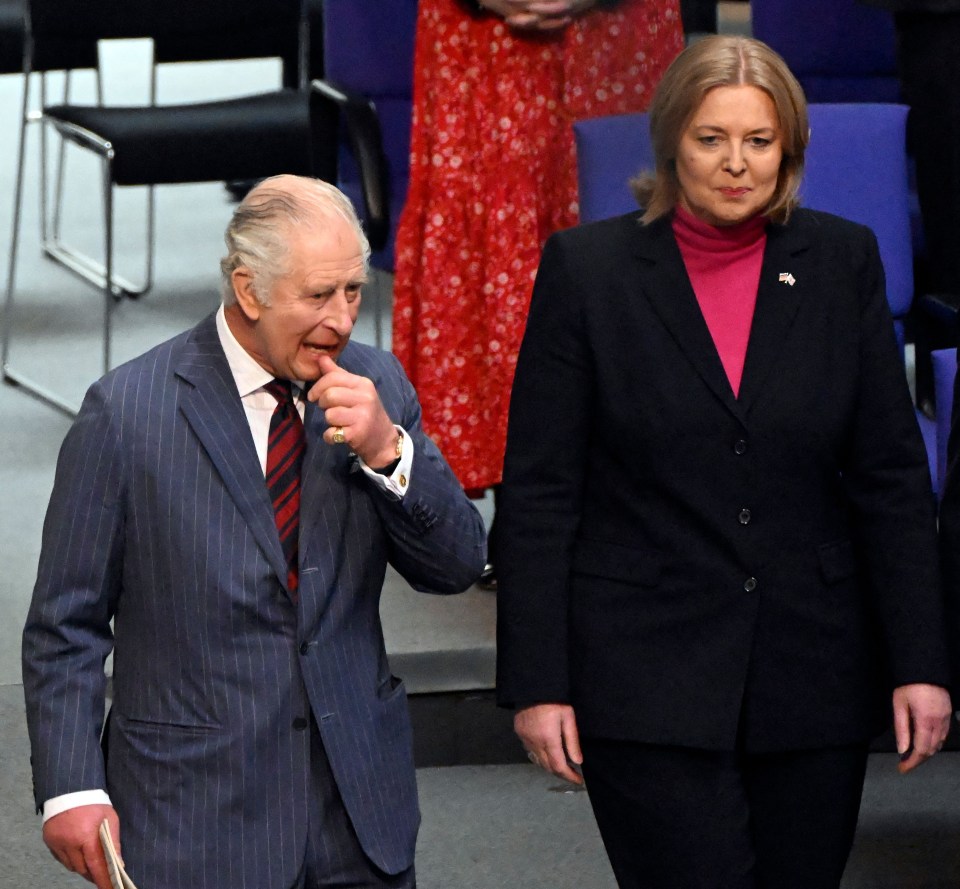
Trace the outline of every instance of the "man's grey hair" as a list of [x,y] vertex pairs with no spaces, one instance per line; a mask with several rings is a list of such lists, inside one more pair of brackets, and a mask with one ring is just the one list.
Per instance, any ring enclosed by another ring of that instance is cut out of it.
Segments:
[[[324,181],[305,177],[277,176],[265,180],[256,186],[237,207],[228,225],[224,236],[227,253],[221,260],[221,292],[224,305],[230,306],[236,302],[231,273],[244,266],[252,272],[254,293],[261,304],[267,305],[275,280],[293,271],[288,267],[288,235],[291,229],[302,226],[323,227],[325,221],[338,217],[348,222],[355,231],[360,246],[365,274],[369,271],[370,246],[351,202],[338,188]],[[292,188],[282,185],[292,181],[302,187]]]

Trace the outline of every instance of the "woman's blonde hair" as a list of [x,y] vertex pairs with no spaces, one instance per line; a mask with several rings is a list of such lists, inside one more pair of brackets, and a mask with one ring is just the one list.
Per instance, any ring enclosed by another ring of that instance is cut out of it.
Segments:
[[676,156],[683,133],[708,92],[716,87],[746,85],[759,88],[770,96],[778,116],[783,154],[777,185],[764,214],[774,222],[785,222],[798,203],[797,194],[802,176],[805,150],[810,138],[806,100],[801,87],[782,58],[761,41],[739,36],[711,36],[693,43],[676,58],[660,81],[649,111],[650,127],[656,170],[642,173],[631,181],[631,187],[644,212],[641,221],[647,224],[672,212],[679,199],[680,188],[676,170]]

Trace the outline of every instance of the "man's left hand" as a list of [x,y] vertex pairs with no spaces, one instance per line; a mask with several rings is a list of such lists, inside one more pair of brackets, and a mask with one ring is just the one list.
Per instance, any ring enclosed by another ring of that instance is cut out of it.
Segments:
[[901,757],[899,772],[905,773],[910,771],[940,750],[948,734],[952,713],[950,697],[946,689],[935,685],[917,683],[897,687],[893,694],[893,711],[897,750]]
[[[397,430],[383,407],[375,386],[370,379],[342,370],[327,354],[319,357],[318,366],[322,376],[309,390],[307,398],[324,410],[328,428],[322,438],[329,444],[346,444],[369,467],[376,469],[389,465],[396,459]],[[342,431],[343,441],[334,438]]]
[[105,857],[99,838],[99,828],[104,818],[108,820],[118,855],[121,853],[119,819],[112,805],[91,804],[70,808],[48,819],[42,826],[43,839],[53,855],[67,870],[78,874],[101,889],[111,889],[111,882]]

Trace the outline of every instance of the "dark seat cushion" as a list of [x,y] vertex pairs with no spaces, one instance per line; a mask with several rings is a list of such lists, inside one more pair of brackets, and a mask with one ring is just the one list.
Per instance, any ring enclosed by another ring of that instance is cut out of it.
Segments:
[[0,0],[0,74],[22,72],[25,34],[25,3],[21,0]]
[[194,104],[135,107],[49,106],[46,116],[87,129],[111,144],[114,151],[112,180],[119,185],[139,185],[258,178],[279,173],[323,176],[313,160],[309,97],[303,92],[285,90],[236,99]]

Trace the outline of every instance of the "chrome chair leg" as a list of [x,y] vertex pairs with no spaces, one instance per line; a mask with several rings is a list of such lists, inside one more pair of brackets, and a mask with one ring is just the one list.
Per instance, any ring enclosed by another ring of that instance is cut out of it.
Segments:
[[[52,220],[48,221],[46,144],[47,140],[46,127],[41,127],[41,249],[44,255],[99,289],[103,288],[108,279],[115,299],[126,297],[135,298],[149,291],[153,285],[154,268],[155,216],[154,187],[147,187],[146,236],[146,257],[143,280],[138,284],[114,271],[108,274],[104,264],[64,241],[61,235],[61,214],[66,142],[72,140],[101,154],[112,151],[112,147],[94,135],[71,125],[45,119],[46,123],[54,128],[60,137],[60,157],[58,163]],[[95,69],[95,85],[97,104],[103,104],[103,83],[100,69]],[[65,87],[64,104],[68,104],[69,80]],[[46,107],[45,82],[43,85],[42,107]],[[155,97],[156,85],[151,83],[151,98]]]
[[[66,157],[66,140],[60,138],[58,142],[54,192],[51,224],[52,240],[60,241]],[[62,100],[62,104],[66,105],[70,104],[70,100],[73,80],[71,71],[66,71],[65,76]],[[102,80],[99,70],[95,70],[97,103],[102,105]],[[46,157],[44,153],[41,158],[41,163],[46,169]],[[43,224],[46,219],[46,211],[42,209],[41,219]],[[43,209],[47,203],[43,198]]]
[[[147,292],[153,283],[154,199],[154,189],[150,187],[147,194],[146,238],[149,242],[144,281],[136,283],[112,270],[108,272],[105,264],[60,239],[49,239],[41,243],[41,249],[44,255],[100,290],[108,286],[116,299],[126,297],[135,298]],[[63,139],[76,142],[93,151],[100,157],[113,155],[113,146],[94,134],[74,125],[45,118],[45,123],[55,128]]]
[[[31,116],[31,122],[36,121],[41,122],[39,136],[40,142],[39,157],[39,196],[40,232],[41,244],[48,242],[50,238],[48,226],[48,141],[46,129],[42,124],[42,110]],[[47,105],[47,72],[42,72],[39,77],[40,83],[40,94],[39,107],[43,110]]]
[[[91,261],[84,267],[85,257],[76,258],[60,245],[53,249],[65,252],[68,261],[63,264],[70,268],[70,262],[77,262],[82,277],[96,282],[103,295],[103,361],[102,370],[105,374],[110,368],[112,355],[112,318],[120,291],[116,277],[113,273],[114,259],[114,224],[112,174],[113,147],[91,134],[76,128],[61,129],[61,136],[69,132],[69,137],[98,152],[103,164],[104,238],[105,255],[101,273],[98,277]],[[17,182],[15,187],[13,223],[2,336],[2,371],[4,381],[22,388],[30,394],[71,417],[77,416],[78,408],[50,389],[13,367],[10,356],[13,333],[13,318],[16,288],[16,274],[22,218],[23,190],[26,138],[26,115],[21,130]],[[29,101],[25,84],[24,112]],[[45,252],[51,255],[49,244]]]
[[24,76],[16,179],[14,191],[14,203],[2,331],[0,343],[0,367],[3,381],[20,388],[29,394],[70,417],[77,416],[77,407],[49,389],[17,370],[11,363],[11,348],[13,336],[16,275],[22,217],[25,157],[27,126],[32,120],[29,113],[30,75],[28,71]]
[[110,369],[111,363],[112,329],[112,315],[115,306],[113,264],[114,249],[113,236],[113,191],[111,175],[112,152],[102,159],[104,223],[104,264],[105,272],[103,286],[104,317],[103,322],[103,362],[104,374]]
[[25,73],[23,81],[21,124],[18,142],[17,169],[14,191],[14,203],[8,264],[2,333],[2,345],[0,345],[0,361],[5,379],[7,378],[13,322],[13,307],[22,207],[27,115],[29,96],[29,75]]

